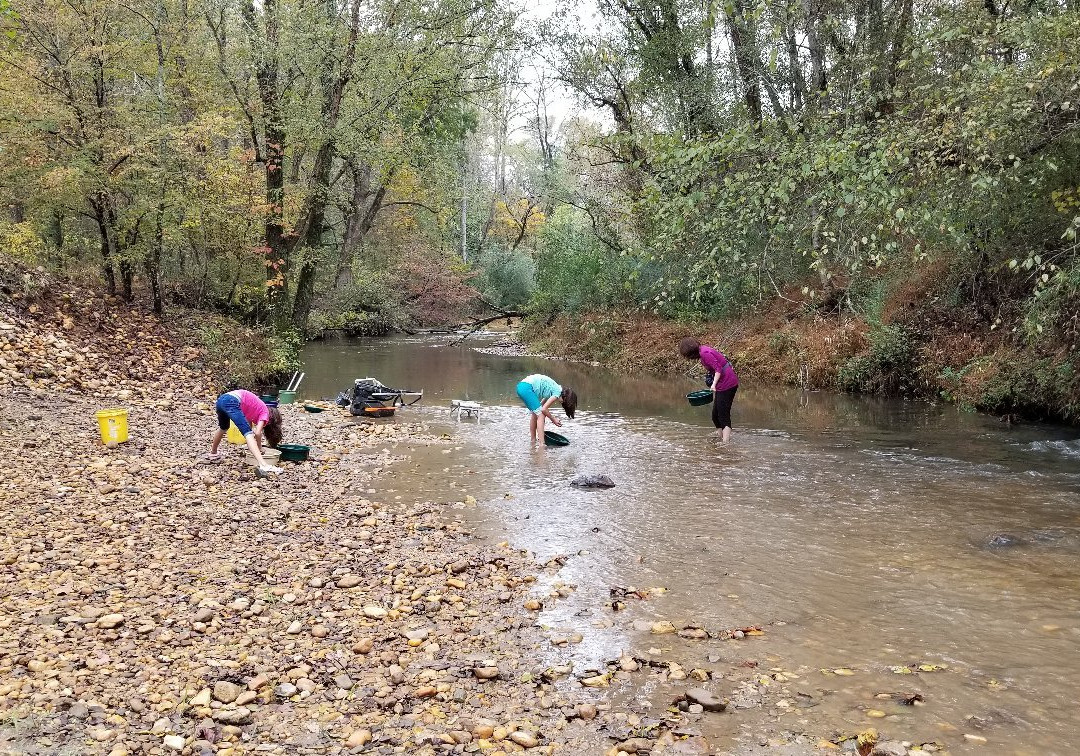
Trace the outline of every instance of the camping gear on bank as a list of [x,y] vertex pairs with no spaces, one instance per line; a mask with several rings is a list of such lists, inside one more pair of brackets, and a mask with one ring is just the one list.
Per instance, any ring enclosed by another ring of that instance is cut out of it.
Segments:
[[545,431],[544,436],[545,444],[548,446],[568,446],[570,443],[569,439],[558,433],[551,431]]
[[711,390],[701,390],[688,393],[686,397],[691,406],[701,406],[706,405],[712,402],[714,398],[714,392]]
[[376,378],[355,379],[352,387],[340,393],[337,398],[338,406],[347,407],[353,416],[380,417],[391,416],[395,407],[415,404],[423,398],[423,390],[417,391],[388,387]]
[[100,436],[103,444],[114,443],[118,444],[128,441],[128,410],[123,408],[102,409],[94,414],[98,422]]

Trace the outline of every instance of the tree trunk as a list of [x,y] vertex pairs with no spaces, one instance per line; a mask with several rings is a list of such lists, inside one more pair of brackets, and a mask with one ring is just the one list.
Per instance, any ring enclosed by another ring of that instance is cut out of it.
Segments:
[[[263,38],[257,36],[259,27],[254,0],[246,0],[241,10],[255,49],[261,51],[256,62],[255,71],[264,120],[262,156],[265,168],[265,196],[267,208],[264,226],[267,297],[271,320],[277,329],[285,330],[290,326],[288,289],[289,251],[284,234],[284,164],[286,133],[280,100],[279,53],[279,23],[276,0],[263,0],[262,7],[265,24]],[[258,143],[254,147],[258,152]]]
[[756,62],[756,41],[751,39],[752,34],[749,25],[744,24],[744,16],[741,2],[736,2],[729,6],[726,14],[736,66],[742,85],[744,101],[751,119],[756,123],[760,123],[762,119],[762,108],[760,84]]
[[[322,246],[325,231],[326,209],[329,195],[332,162],[336,153],[335,135],[346,90],[352,78],[359,27],[360,0],[352,0],[348,39],[338,73],[334,75],[335,60],[327,56],[322,76],[323,104],[322,111],[323,127],[326,134],[325,140],[316,153],[313,166],[307,204],[303,217],[299,241],[304,253],[301,259],[292,311],[292,326],[301,332],[305,327],[314,301],[319,252]],[[336,6],[334,0],[327,0],[325,10],[328,19],[336,19]]]

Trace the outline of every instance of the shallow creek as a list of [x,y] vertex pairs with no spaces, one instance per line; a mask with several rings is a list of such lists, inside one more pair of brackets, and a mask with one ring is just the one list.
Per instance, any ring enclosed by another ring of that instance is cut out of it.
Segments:
[[[459,512],[479,534],[536,553],[539,564],[565,555],[562,569],[541,571],[548,587],[564,582],[578,588],[566,598],[547,602],[539,620],[556,632],[580,632],[582,643],[550,650],[553,662],[572,658],[578,668],[600,667],[623,652],[678,660],[683,667],[728,668],[753,661],[770,687],[769,673],[779,671],[786,690],[811,692],[701,721],[712,741],[735,750],[759,744],[779,733],[806,733],[811,745],[833,733],[874,727],[899,739],[940,743],[955,753],[1070,753],[1080,716],[1080,433],[1035,423],[1011,426],[945,405],[852,397],[744,384],[734,404],[735,441],[723,448],[710,437],[709,407],[689,407],[682,395],[699,387],[686,378],[627,377],[596,367],[530,358],[495,356],[428,337],[315,343],[306,347],[303,398],[331,398],[358,377],[375,376],[386,384],[426,390],[422,403],[399,412],[453,436],[453,448],[417,453],[386,479],[386,498],[477,501]],[[569,448],[530,448],[527,415],[513,392],[517,379],[541,371],[579,392],[578,418],[563,425]],[[766,634],[739,641],[696,641],[649,634],[648,624],[660,620],[718,630],[760,625]],[[666,588],[615,613],[608,590],[613,585]],[[472,399],[484,405],[479,420],[455,421],[448,412],[451,399]],[[618,486],[590,492],[568,486],[581,473],[607,473]],[[613,693],[670,703],[666,690],[647,687]],[[875,694],[918,691],[925,704],[907,707]],[[708,685],[727,696],[724,679]]]

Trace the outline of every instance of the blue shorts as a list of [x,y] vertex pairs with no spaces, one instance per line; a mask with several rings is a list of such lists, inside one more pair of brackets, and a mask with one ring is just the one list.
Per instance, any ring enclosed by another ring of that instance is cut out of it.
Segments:
[[228,431],[230,419],[244,437],[254,432],[241,410],[239,398],[227,393],[219,397],[215,406],[219,427],[222,431]]
[[541,408],[542,404],[531,384],[525,381],[521,381],[517,386],[517,393],[520,398],[528,409],[535,414],[541,414]]

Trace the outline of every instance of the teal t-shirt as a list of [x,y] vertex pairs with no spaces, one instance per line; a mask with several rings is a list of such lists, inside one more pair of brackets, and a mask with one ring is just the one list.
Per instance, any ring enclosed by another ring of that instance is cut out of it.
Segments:
[[539,374],[533,374],[523,379],[523,382],[528,383],[532,388],[542,403],[553,397],[558,397],[562,394],[563,388],[551,378],[545,375]]

